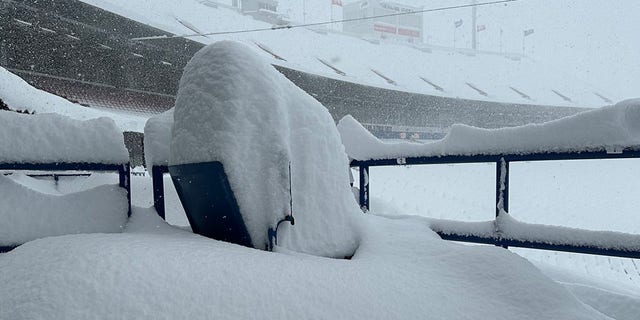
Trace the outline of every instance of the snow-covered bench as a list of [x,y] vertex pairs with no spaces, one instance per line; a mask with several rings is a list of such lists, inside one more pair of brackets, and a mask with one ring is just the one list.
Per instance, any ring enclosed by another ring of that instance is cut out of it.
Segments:
[[343,118],[338,125],[345,148],[351,160],[351,166],[359,168],[359,202],[363,210],[369,210],[369,167],[376,166],[467,163],[496,163],[496,220],[478,223],[470,223],[455,221],[433,221],[431,227],[444,239],[460,241],[493,244],[506,247],[512,246],[617,256],[640,258],[640,236],[613,232],[590,231],[549,226],[525,224],[509,217],[509,163],[521,161],[632,158],[640,158],[640,100],[628,100],[609,107],[589,111],[573,116],[542,124],[535,124],[519,127],[489,130],[454,124],[446,138],[431,143],[383,142],[375,137],[349,115]]
[[[76,194],[67,194],[59,196],[43,193],[15,183],[4,175],[0,175],[0,181],[5,198],[0,200],[0,204],[5,205],[0,212],[2,220],[0,231],[0,251],[5,251],[27,241],[45,236],[84,232],[108,232],[121,227],[124,223],[120,221],[131,213],[130,197],[129,156],[124,144],[122,133],[111,119],[103,118],[81,121],[54,114],[25,115],[0,110],[0,171],[44,171],[117,172],[119,176],[119,187],[123,188],[112,193],[112,188],[97,188],[80,192]],[[107,213],[118,216],[107,221],[98,216]],[[108,201],[118,201],[110,207],[106,205]],[[99,208],[97,202],[104,202],[105,206]],[[106,221],[112,226],[98,225]],[[76,212],[80,210],[93,212]]]

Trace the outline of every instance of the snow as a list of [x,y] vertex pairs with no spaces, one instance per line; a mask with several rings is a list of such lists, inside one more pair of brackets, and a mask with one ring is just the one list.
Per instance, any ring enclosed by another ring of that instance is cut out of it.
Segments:
[[128,151],[125,147],[122,133],[116,126],[113,120],[105,117],[83,121],[73,119],[57,114],[41,114],[29,115],[6,111],[0,111],[0,138],[0,163],[55,163],[59,162],[72,163],[90,163],[123,164],[129,161]]
[[[381,41],[378,45],[330,30],[320,33],[304,28],[297,28],[282,30],[271,30],[271,25],[222,7],[212,8],[197,0],[172,1],[168,0],[145,1],[103,0],[82,0],[84,2],[177,35],[194,34],[183,22],[206,33],[259,29],[268,29],[260,32],[223,34],[189,37],[189,39],[205,44],[223,40],[233,40],[242,42],[274,64],[327,77],[371,86],[416,93],[448,97],[524,104],[589,107],[599,107],[605,103],[593,93],[598,92],[615,101],[624,97],[602,90],[577,79],[571,70],[565,71],[549,67],[542,62],[526,58],[516,61],[500,55],[479,53],[470,57],[467,50],[433,47],[431,53],[423,52],[412,45]],[[345,72],[347,76],[339,76],[317,58],[330,62],[339,69]],[[256,42],[267,47],[287,61],[278,60],[258,47]],[[392,85],[370,70],[375,69],[395,81],[398,85]],[[419,78],[424,77],[444,88],[444,92],[438,91]],[[482,96],[468,86],[468,81],[488,93],[487,97]],[[508,87],[513,87],[531,96],[532,100],[524,99]],[[566,102],[550,90],[556,90],[571,98],[573,102]]]
[[[581,229],[578,234],[583,240],[592,240],[586,230],[603,231],[631,234],[637,238],[640,233],[637,212],[640,202],[637,192],[640,188],[640,161],[636,159],[614,159],[610,160],[584,160],[511,163],[510,168],[510,216],[523,223],[548,225]],[[411,214],[432,218],[431,227],[436,230],[454,230],[458,233],[491,236],[496,227],[491,220],[495,218],[495,164],[473,164],[370,167],[371,212],[375,214]],[[593,278],[603,278],[617,286],[627,283],[640,294],[640,260],[549,251],[509,248],[528,259],[555,266],[566,268]],[[473,226],[457,222],[446,224],[446,219],[479,223]],[[561,240],[570,235],[552,234],[552,239]],[[569,230],[561,228],[554,231],[565,232]],[[544,227],[548,232],[553,229]],[[629,241],[634,238],[625,236]]]
[[586,246],[590,244],[600,248],[606,248],[617,249],[640,252],[640,235],[627,234],[618,232],[602,231],[591,231],[573,228],[525,223],[517,220],[507,213],[502,212],[498,218],[497,225],[503,238],[549,243],[561,245]]
[[621,283],[580,273],[575,270],[560,267],[556,267],[537,261],[532,261],[543,273],[562,285],[566,288],[579,299],[604,314],[612,318],[620,320],[635,320],[640,310],[640,294],[638,288]]
[[217,319],[267,318],[272,319],[330,318],[337,319],[367,318],[374,319],[609,319],[601,313],[577,300],[567,289],[551,280],[526,260],[501,248],[470,246],[442,241],[421,222],[409,219],[391,220],[371,215],[362,220],[363,236],[358,250],[351,260],[329,259],[292,252],[271,253],[204,238],[167,225],[150,209],[134,208],[134,213],[123,234],[69,235],[32,241],[0,257],[0,282],[4,284],[0,294],[0,319],[102,319],[110,317],[168,319],[209,319],[213,313]]
[[14,172],[10,175],[8,175],[9,178],[19,184],[27,188],[44,194],[57,195],[63,194],[52,184],[47,181],[31,177],[26,174],[22,172]]
[[108,117],[114,119],[118,127],[122,131],[131,131],[142,132],[142,127],[147,118],[143,118],[129,114],[120,114],[112,112],[88,108],[73,103],[63,98],[35,88],[28,84],[21,78],[5,69],[0,66],[0,97],[12,110],[27,110],[38,114],[43,113],[54,113],[66,116],[78,120],[85,120],[103,117]]
[[559,245],[568,245],[578,247],[594,247],[604,249],[611,249],[633,251],[640,251],[640,235],[608,231],[595,231],[557,226],[525,223],[517,220],[505,212],[501,212],[496,221],[471,222],[431,219],[426,218],[432,230],[446,234],[452,234],[509,240],[526,241]]
[[267,228],[276,226],[277,222],[290,212],[290,187],[292,192],[293,212],[296,222],[293,228],[284,223],[278,233],[278,244],[289,249],[325,256],[342,257],[351,255],[357,246],[357,233],[353,223],[361,214],[349,188],[348,161],[332,118],[325,107],[289,81],[266,61],[242,44],[228,41],[221,41],[200,50],[189,62],[181,79],[174,112],[170,165],[219,161],[223,165],[254,246],[259,247],[267,242]]
[[[352,260],[325,259],[292,252],[267,253],[204,238],[165,224],[152,209],[134,208],[133,215],[123,233],[78,235],[48,238],[30,242],[6,254],[0,254],[0,284],[0,319],[66,318],[73,319],[129,318],[190,319],[225,318],[327,318],[540,319],[577,319],[598,317],[597,312],[616,319],[636,319],[640,282],[628,281],[634,271],[630,258],[618,266],[614,258],[572,254],[573,259],[564,259],[562,253],[536,250],[522,255],[535,257],[534,266],[503,249],[480,246],[469,246],[437,239],[423,219],[408,217],[392,219],[365,215],[360,246]],[[615,199],[604,204],[608,214],[600,220],[597,207],[586,210],[579,206],[590,197],[590,179],[606,180],[624,190],[637,190],[635,173],[628,171],[629,161],[592,161],[582,165],[565,162],[527,164],[512,174],[511,188],[526,187],[525,194],[511,193],[511,208],[524,207],[527,219],[569,218],[568,213],[575,210],[586,211],[576,220],[606,227],[609,217],[632,229],[635,210],[627,218],[616,216],[616,211],[636,208],[634,196],[623,202],[616,200],[618,192],[613,188],[605,188],[598,193],[602,199]],[[397,212],[409,211],[411,201],[420,208],[446,217],[462,218],[488,210],[487,218],[495,212],[493,181],[489,181],[486,189],[475,181],[495,176],[495,165],[463,165],[415,166],[372,170],[372,212],[379,212],[379,202],[398,207]],[[539,208],[546,196],[539,194],[536,185],[541,184],[556,190],[557,186],[542,178],[544,174],[557,175],[552,168],[569,173],[572,186],[581,186],[550,205],[567,214],[544,215]],[[150,178],[132,176],[134,203],[150,204]],[[167,218],[177,220],[175,191],[167,187]],[[422,172],[419,168],[434,168],[433,172]],[[487,191],[487,202],[482,201],[483,190]],[[551,287],[557,294],[546,297]],[[574,193],[585,197],[570,200]]]
[[144,128],[144,151],[146,167],[150,168],[153,166],[168,166],[171,152],[170,151],[171,135],[173,123],[173,108],[160,114],[152,117],[147,121]]
[[457,155],[525,154],[555,152],[613,151],[628,147],[640,150],[640,99],[625,100],[613,106],[597,109],[541,124],[531,124],[522,126],[496,129],[482,129],[459,124],[452,126],[450,131],[443,139],[429,143],[414,143],[410,142],[394,143],[383,142],[372,135],[351,116],[345,116],[337,125],[349,157],[357,160],[388,159],[407,157]]
[[127,220],[128,205],[126,191],[116,185],[105,185],[75,193],[59,195],[41,192],[26,185],[43,184],[36,181],[29,181],[24,177],[19,177],[22,183],[13,180],[0,174],[0,193],[3,197],[0,207],[0,246],[6,246],[20,244],[36,239],[51,236],[80,233],[115,232],[121,232]]

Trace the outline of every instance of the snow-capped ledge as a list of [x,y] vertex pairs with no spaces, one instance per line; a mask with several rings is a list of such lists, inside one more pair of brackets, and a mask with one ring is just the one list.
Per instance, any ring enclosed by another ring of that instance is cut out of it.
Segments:
[[350,158],[358,160],[389,159],[407,157],[422,157],[460,155],[469,156],[475,155],[526,154],[556,152],[581,152],[618,150],[622,148],[640,150],[640,98],[621,102],[615,105],[589,111],[541,124],[533,124],[517,127],[494,129],[484,129],[458,124],[452,126],[450,131],[443,139],[430,143],[419,143],[405,142],[395,143],[383,142],[370,133],[350,115],[345,116],[338,124],[343,143]]
[[106,117],[82,121],[55,114],[44,114],[28,115],[5,111],[0,111],[0,163],[32,163],[36,164],[49,163],[86,163],[123,164],[129,162],[129,155],[124,143],[123,135],[112,119]]

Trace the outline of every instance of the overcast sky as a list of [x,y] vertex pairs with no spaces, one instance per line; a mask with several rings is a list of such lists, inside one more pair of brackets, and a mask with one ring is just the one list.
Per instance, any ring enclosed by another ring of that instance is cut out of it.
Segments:
[[[526,38],[525,52],[529,57],[543,62],[551,69],[567,73],[617,96],[640,97],[640,0],[519,0],[511,3],[479,7],[477,24],[486,26],[486,30],[479,33],[479,49],[499,51],[501,42],[504,51],[522,52],[523,30],[532,28],[536,32]],[[425,13],[425,41],[439,45],[453,46],[454,30],[453,22],[461,18],[465,23],[456,31],[457,45],[470,47],[471,8]],[[307,22],[330,21],[332,12],[331,0],[282,0],[279,8],[295,19],[302,19],[303,1]],[[397,0],[395,2],[422,7],[426,9],[470,3],[470,0]],[[341,16],[340,7],[333,6],[333,15],[336,20]]]

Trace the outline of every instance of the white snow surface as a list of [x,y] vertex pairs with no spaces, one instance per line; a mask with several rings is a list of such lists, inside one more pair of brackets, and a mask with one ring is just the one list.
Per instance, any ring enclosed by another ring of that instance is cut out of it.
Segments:
[[52,94],[35,88],[30,85],[21,78],[5,69],[0,66],[0,97],[12,110],[28,110],[37,114],[46,113],[54,113],[70,117],[77,120],[85,120],[103,117],[108,117],[114,120],[121,131],[132,131],[141,132],[146,118],[129,114],[123,114],[84,107]]
[[354,228],[354,220],[362,215],[352,195],[349,185],[348,160],[332,118],[325,107],[288,80],[266,61],[242,44],[228,41],[221,41],[203,48],[188,63],[181,79],[174,112],[170,165],[219,161],[223,165],[254,246],[258,247],[267,243],[267,228],[272,227],[290,211],[290,184],[289,165],[291,169],[292,211],[297,223],[293,228],[284,223],[278,233],[278,244],[289,249],[325,256],[342,257],[352,254],[357,245],[357,232]]
[[[605,249],[612,249],[632,251],[640,251],[640,235],[609,231],[596,231],[550,225],[526,223],[515,219],[506,212],[502,212],[496,221],[469,222],[415,217],[419,219],[426,219],[431,229],[437,232],[442,232],[446,234],[456,234],[466,236],[476,236],[488,238],[496,238],[538,242],[559,245],[570,245],[580,247],[595,247]],[[396,215],[388,217],[399,217]]]
[[[382,41],[376,44],[354,37],[323,29],[318,32],[305,28],[297,28],[282,30],[270,30],[272,25],[256,20],[224,7],[213,8],[198,0],[175,1],[171,0],[137,1],[115,0],[81,0],[84,2],[177,35],[195,34],[185,23],[205,33],[260,29],[269,29],[261,32],[222,34],[203,36],[193,36],[188,38],[204,44],[222,40],[241,41],[274,64],[331,78],[383,88],[431,95],[479,100],[526,104],[589,107],[598,107],[606,104],[593,93],[598,92],[615,101],[625,97],[615,93],[605,92],[576,78],[569,69],[564,72],[528,58],[516,61],[503,56],[479,53],[470,57],[468,50],[441,50],[434,46],[431,53],[423,52],[411,44],[404,44]],[[323,59],[344,72],[347,76],[340,76],[317,59]],[[396,85],[389,84],[381,77],[375,74],[372,69],[380,72],[395,81]],[[257,42],[286,60],[280,60],[259,48]],[[489,96],[482,96],[466,84],[468,82],[486,92]],[[443,88],[444,92],[439,91],[419,78],[425,78]],[[573,102],[567,102],[550,90],[555,90],[571,98]],[[514,87],[530,96],[531,100],[524,98],[508,87]]]
[[0,284],[0,319],[96,319],[115,318],[138,319],[242,319],[524,319],[610,319],[577,299],[569,291],[544,275],[528,261],[502,248],[471,246],[442,241],[422,222],[409,219],[391,220],[370,215],[362,219],[363,236],[359,248],[351,260],[329,259],[292,252],[272,253],[209,239],[166,225],[153,210],[134,208],[134,213],[123,234],[92,234],[59,236],[30,242],[0,257]]
[[543,273],[562,285],[570,291],[580,300],[606,315],[617,320],[633,320],[637,319],[640,308],[640,288],[627,285],[623,283],[607,280],[590,276],[582,275],[574,270],[559,267],[555,267],[539,261],[532,261]]
[[21,183],[13,180],[0,174],[0,192],[2,199],[0,206],[0,246],[6,246],[20,244],[36,239],[51,236],[82,233],[112,232],[120,232],[127,221],[127,215],[128,207],[126,191],[116,185],[105,185],[75,193],[60,195],[40,192],[25,185],[29,184],[34,185],[35,181],[25,182],[25,177],[20,177]]
[[453,125],[450,131],[443,139],[429,143],[401,142],[390,143],[381,141],[370,133],[352,117],[348,115],[341,119],[337,126],[349,157],[357,160],[388,159],[406,157],[460,155],[522,154],[556,152],[576,152],[614,150],[618,148],[630,147],[636,149],[640,148],[640,99],[624,100],[616,105],[587,111],[560,119],[540,124],[529,124],[524,126],[495,129],[483,129],[460,124]]
[[172,136],[173,116],[173,108],[160,114],[152,117],[147,120],[144,129],[144,151],[146,166],[148,168],[155,166],[168,166],[171,152],[170,153],[170,148]]
[[60,162],[73,163],[92,163],[121,164],[129,162],[129,155],[124,143],[123,135],[112,119],[105,117],[83,121],[56,114],[41,114],[29,115],[6,111],[0,111],[0,163],[53,163]]

